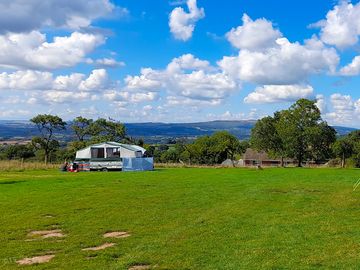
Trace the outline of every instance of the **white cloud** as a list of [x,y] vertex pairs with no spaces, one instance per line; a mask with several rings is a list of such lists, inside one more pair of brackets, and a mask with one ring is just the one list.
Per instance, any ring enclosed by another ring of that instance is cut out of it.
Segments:
[[78,89],[80,84],[81,84],[85,77],[85,75],[80,73],[72,73],[74,74],[67,75],[63,75],[57,76],[53,83],[53,88],[57,90],[62,90],[73,91]]
[[93,70],[89,77],[85,80],[81,81],[79,85],[79,89],[85,91],[99,91],[107,88],[109,84],[109,80],[108,75],[105,69],[95,69],[97,70]]
[[[10,1],[0,1],[0,33],[13,32],[28,32],[33,30],[37,30],[48,27],[55,28],[65,28],[75,30],[91,26],[92,20],[107,16],[117,9],[111,2],[110,0],[75,0],[77,1],[69,0],[45,0],[12,0]],[[127,9],[120,9],[120,14],[127,14]]]
[[337,53],[334,48],[326,48],[320,41],[313,37],[312,39],[305,41],[304,46],[297,42],[293,43],[289,42],[286,38],[281,38],[276,40],[276,45],[263,51],[258,51],[240,50],[238,56],[225,57],[217,63],[223,70],[234,78],[253,83],[269,85],[276,84],[296,84],[304,82],[309,75],[316,74],[323,72],[330,72],[334,73],[339,60]]
[[313,88],[307,84],[306,86],[300,85],[267,85],[260,87],[256,88],[254,92],[250,93],[246,98],[245,96],[244,102],[249,103],[259,103],[257,104],[268,103],[291,102],[301,98],[306,98],[310,97],[313,93]]
[[150,68],[142,68],[140,73],[142,74],[135,76],[127,76],[125,79],[126,89],[136,91],[159,91],[162,87],[161,78],[161,72],[158,72]]
[[167,67],[167,71],[173,73],[180,72],[183,70],[206,70],[210,69],[210,63],[207,61],[196,58],[191,54],[185,54],[177,58],[175,58],[169,63]]
[[98,67],[109,68],[125,67],[125,63],[121,61],[118,61],[113,58],[103,58],[101,59],[97,59],[95,60],[91,59],[87,59],[86,62],[88,64],[92,64]]
[[339,124],[343,125],[345,124],[355,126],[353,125],[359,124],[360,116],[360,99],[354,101],[351,96],[347,95],[343,95],[339,93],[335,94],[331,95],[330,100],[333,110],[325,115],[325,119],[326,118],[333,124]]
[[54,103],[78,103],[81,101],[87,100],[90,98],[90,94],[86,92],[77,92],[57,91],[46,91],[41,98],[46,102],[51,104]]
[[266,48],[273,47],[276,45],[275,43],[278,38],[282,37],[281,31],[274,29],[271,22],[265,19],[258,19],[254,21],[246,14],[244,14],[242,19],[243,21],[243,25],[236,28],[231,29],[231,31],[226,34],[228,41],[235,47],[239,49],[257,50],[261,50]]
[[199,20],[205,17],[205,13],[203,8],[197,8],[197,0],[187,0],[187,6],[190,12],[186,12],[182,7],[176,7],[171,13],[169,19],[169,24],[170,30],[174,37],[179,40],[185,41],[189,40],[192,36],[193,32],[195,28],[195,23]]
[[326,20],[323,20],[313,25],[313,26],[317,27],[321,27],[321,38],[325,43],[336,46],[341,49],[349,47],[357,44],[359,40],[360,30],[360,2],[354,5],[348,1],[340,1],[339,5],[336,5],[333,9],[328,12],[326,16]]
[[[48,72],[33,71],[31,70],[22,71],[22,70],[11,73],[4,72],[0,74],[0,90],[5,91],[16,91],[20,90],[29,92],[34,91],[43,91],[41,95],[46,95],[46,92],[52,92],[48,96],[49,98],[58,96],[62,93],[66,92],[73,94],[76,92],[81,92],[85,91],[94,93],[105,90],[109,85],[109,79],[106,70],[102,69],[92,70],[90,75],[86,78],[85,74],[75,73],[68,75],[60,75],[54,78],[52,73]],[[90,97],[90,93],[86,95]]]
[[257,109],[252,109],[248,112],[250,113],[242,113],[244,112],[237,113],[233,113],[229,111],[227,111],[222,114],[215,114],[211,113],[207,115],[207,119],[210,121],[219,120],[229,121],[234,120],[254,120],[263,117],[263,115],[260,115]]
[[0,73],[0,90],[45,90],[50,88],[48,87],[52,84],[53,78],[52,73],[28,70],[26,71],[17,71],[13,73],[8,73],[6,72]]
[[355,56],[351,63],[342,68],[341,67],[340,73],[341,75],[348,76],[355,76],[360,74],[360,56]]
[[11,33],[0,36],[0,66],[11,68],[32,69],[55,69],[69,67],[73,66],[83,61],[85,56],[104,42],[104,38],[100,35],[89,34],[76,32],[72,33],[70,36],[58,37],[54,37],[53,42],[46,42],[46,35],[37,31],[33,31],[25,34],[17,34]]
[[0,108],[0,117],[4,118],[8,118],[21,117],[32,115],[30,114],[33,113],[28,110],[16,109],[15,110],[13,109]]
[[316,95],[316,104],[315,104],[318,108],[322,114],[323,114],[327,112],[327,107],[326,102],[324,96],[325,95],[318,94],[320,95]]
[[165,89],[171,96],[179,96],[184,98],[174,100],[172,97],[170,101],[174,105],[179,103],[179,100],[183,101],[188,104],[187,99],[202,100],[208,103],[214,103],[218,104],[232,92],[240,88],[239,84],[229,76],[213,67],[206,61],[195,58],[193,55],[188,54],[174,59],[168,64],[166,69],[162,70],[156,70],[149,68],[141,69],[141,75],[135,76],[128,76],[125,80],[125,90],[130,91],[158,92]]

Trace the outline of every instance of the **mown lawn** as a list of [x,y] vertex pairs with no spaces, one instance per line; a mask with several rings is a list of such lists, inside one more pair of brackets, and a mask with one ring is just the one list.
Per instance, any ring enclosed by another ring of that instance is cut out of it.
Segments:
[[[261,171],[246,169],[160,169],[153,172],[123,173],[119,172],[97,173],[61,173],[56,171],[0,172],[0,269],[128,269],[131,265],[142,264],[150,265],[155,269],[325,269],[360,269],[360,188],[353,193],[353,185],[360,176],[360,170],[322,169],[290,169],[266,169]],[[62,239],[53,238],[25,241],[30,230],[60,229],[67,235]],[[22,258],[45,254],[53,251],[56,257],[47,263],[29,266],[17,266],[16,261]],[[105,239],[101,236],[108,231],[128,231],[132,236],[122,239]],[[106,242],[113,242],[117,245],[101,251],[81,251],[82,248],[100,245]]]

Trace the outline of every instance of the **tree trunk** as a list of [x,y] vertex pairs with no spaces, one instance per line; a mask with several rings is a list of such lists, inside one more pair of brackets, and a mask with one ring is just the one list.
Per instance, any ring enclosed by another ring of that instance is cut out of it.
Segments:
[[284,158],[285,157],[281,156],[281,167],[284,167]]
[[45,158],[44,162],[45,160],[45,165],[47,165],[48,161],[48,153],[45,152]]
[[345,166],[345,153],[342,154],[341,167],[344,168]]
[[297,167],[302,167],[302,158],[300,155],[298,158],[298,162]]

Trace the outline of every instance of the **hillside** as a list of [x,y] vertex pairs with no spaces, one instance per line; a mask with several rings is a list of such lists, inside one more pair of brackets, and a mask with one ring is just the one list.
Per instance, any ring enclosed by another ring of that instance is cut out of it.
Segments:
[[[125,123],[128,135],[137,138],[144,138],[145,141],[155,143],[164,142],[169,139],[186,137],[187,138],[193,138],[204,135],[208,135],[220,130],[224,130],[228,131],[236,136],[240,139],[248,139],[251,133],[252,128],[256,122],[256,120],[248,120],[244,121],[216,121],[192,123]],[[37,134],[37,128],[27,121],[0,120],[0,138],[4,139],[21,138],[29,138]],[[347,127],[334,126],[339,135],[344,135],[356,129]],[[65,140],[70,140],[72,136],[71,128],[57,135]]]

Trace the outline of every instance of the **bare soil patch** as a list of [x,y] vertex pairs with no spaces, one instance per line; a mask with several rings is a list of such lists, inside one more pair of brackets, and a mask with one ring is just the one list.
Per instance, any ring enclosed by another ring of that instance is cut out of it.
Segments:
[[37,231],[33,231],[28,234],[29,237],[39,237],[43,239],[50,238],[58,238],[65,237],[65,236],[60,229],[56,229],[54,230],[49,230]]
[[115,243],[105,243],[101,245],[100,246],[87,248],[81,249],[84,251],[94,251],[103,250],[107,248],[112,247],[116,245]]
[[108,232],[103,235],[104,238],[125,238],[131,236],[131,234],[127,232],[121,231],[117,231],[119,232]]
[[31,258],[25,258],[17,261],[18,264],[21,265],[28,265],[39,264],[48,262],[56,256],[54,255],[44,255],[40,256],[36,256]]

